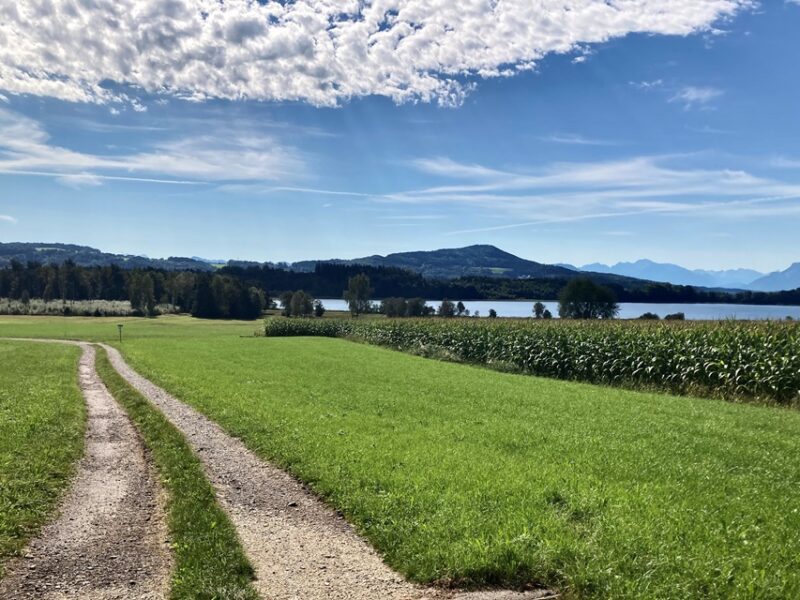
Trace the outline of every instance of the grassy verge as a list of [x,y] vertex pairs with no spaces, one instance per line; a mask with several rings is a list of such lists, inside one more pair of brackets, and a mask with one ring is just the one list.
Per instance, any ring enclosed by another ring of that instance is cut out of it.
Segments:
[[503,373],[424,359],[376,347],[325,338],[257,338],[198,335],[194,338],[134,339],[121,346],[135,368],[208,415],[262,456],[292,471],[338,508],[371,540],[391,565],[416,581],[509,586],[537,583],[558,587],[572,597],[623,598],[800,598],[800,415],[798,411],[645,393]]
[[0,577],[3,571],[2,562],[22,549],[28,540],[48,518],[68,483],[83,447],[85,424],[85,407],[76,381],[79,352],[77,347],[0,341]]
[[251,584],[253,573],[239,542],[235,529],[216,502],[213,488],[204,475],[200,461],[193,453],[181,434],[160,412],[121,378],[111,365],[104,351],[97,351],[97,369],[108,389],[123,406],[135,423],[151,452],[162,480],[168,492],[168,521],[175,561],[171,590],[171,599],[217,598],[254,599],[258,597]]

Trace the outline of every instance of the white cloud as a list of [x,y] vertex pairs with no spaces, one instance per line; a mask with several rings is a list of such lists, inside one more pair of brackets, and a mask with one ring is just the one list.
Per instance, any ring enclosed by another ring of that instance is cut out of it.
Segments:
[[578,145],[601,146],[605,146],[616,145],[616,142],[613,141],[588,138],[578,134],[554,134],[547,136],[543,136],[539,138],[540,140],[559,144]]
[[600,235],[612,237],[634,237],[638,235],[637,232],[625,230],[612,230],[610,231],[603,231],[599,232]]
[[15,224],[17,223],[17,219],[11,216],[7,215],[0,214],[0,222],[6,222],[10,223]]
[[83,172],[83,173],[60,175],[56,177],[56,181],[64,185],[77,189],[87,187],[96,187],[102,185],[103,179],[92,173]]
[[[73,186],[98,185],[101,181],[110,179],[170,183],[189,183],[193,181],[270,181],[295,179],[305,173],[305,163],[295,149],[283,146],[272,136],[236,130],[159,142],[147,151],[122,155],[102,155],[77,152],[51,143],[48,135],[39,122],[0,108],[0,172],[15,173],[56,177],[60,182]],[[179,180],[167,180],[163,177],[182,178]]]
[[701,127],[695,127],[687,126],[686,129],[696,133],[718,135],[729,135],[735,133],[735,132],[731,130],[718,128],[706,125]]
[[[230,184],[220,187],[223,191],[253,194],[293,193],[328,196],[347,196],[407,210],[412,206],[437,207],[437,216],[399,217],[395,220],[440,220],[440,215],[452,214],[453,208],[497,222],[511,218],[511,222],[474,229],[449,232],[455,234],[502,230],[546,224],[647,215],[694,215],[724,219],[748,218],[798,214],[800,210],[800,184],[761,177],[742,170],[723,168],[699,168],[692,166],[699,158],[695,153],[655,156],[636,156],[610,161],[553,163],[528,171],[500,169],[472,163],[460,163],[446,157],[420,158],[407,163],[412,168],[435,177],[454,180],[446,185],[387,193],[244,184]],[[618,229],[604,235],[622,235]]]
[[[789,158],[785,157],[777,157],[769,161],[770,166],[779,168],[792,169],[800,169],[800,159]],[[800,0],[797,1],[800,3]]]
[[488,168],[480,165],[459,163],[445,157],[435,157],[433,158],[424,158],[411,161],[411,165],[417,169],[428,174],[452,178],[480,179],[504,177],[508,175],[506,172]]
[[[678,215],[685,214],[703,214],[725,219],[796,213],[800,204],[800,185],[759,177],[744,171],[724,168],[704,169],[676,165],[690,165],[696,156],[642,156],[612,161],[575,163],[554,163],[529,173],[497,170],[479,165],[464,165],[451,161],[453,178],[459,181],[455,184],[374,196],[379,202],[421,205],[456,205],[484,210],[495,218],[516,218],[513,222],[470,231],[490,231],[552,223],[652,214]],[[424,172],[433,172],[441,176],[448,159],[438,158],[430,161],[420,160],[411,163]],[[431,171],[430,164],[438,165],[438,169]]]
[[688,86],[681,89],[669,98],[669,102],[676,102],[681,103],[688,109],[697,106],[707,106],[713,100],[723,95],[725,91],[712,87],[704,87]]
[[431,221],[445,219],[444,215],[436,214],[431,214],[427,215],[398,215],[384,216],[378,217],[379,220],[398,221]]
[[312,195],[358,197],[371,198],[374,194],[359,192],[302,187],[290,186],[267,186],[259,184],[246,184],[237,183],[233,184],[220,185],[217,190],[224,192],[252,194],[272,194],[285,192]]
[[634,81],[629,82],[631,86],[635,87],[639,89],[648,91],[653,89],[662,87],[664,83],[662,79],[658,79],[654,80],[634,82]]
[[30,0],[0,3],[0,89],[16,94],[47,96],[75,102],[129,102],[137,111],[145,108],[135,97],[142,92],[199,101],[209,98],[306,101],[316,105],[334,105],[348,98],[376,94],[398,101],[435,101],[447,105],[460,103],[478,78],[507,76],[533,68],[538,61],[550,53],[589,52],[588,46],[633,33],[682,35],[715,30],[714,24],[756,4],[754,0],[465,0],[299,0],[288,2],[276,0],[93,0],[89,2]]

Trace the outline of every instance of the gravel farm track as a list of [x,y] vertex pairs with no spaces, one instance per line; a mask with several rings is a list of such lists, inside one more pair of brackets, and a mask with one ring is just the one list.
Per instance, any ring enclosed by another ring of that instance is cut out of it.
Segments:
[[0,583],[0,599],[130,599],[139,600],[163,598],[167,594],[171,566],[164,512],[163,494],[141,439],[125,413],[105,388],[95,370],[95,346],[79,344],[83,350],[79,365],[79,385],[87,405],[87,421],[85,450],[72,485],[62,502],[55,520],[46,525],[21,558],[10,562],[6,576]]
[[[463,592],[413,585],[389,568],[343,518],[290,475],[262,460],[213,422],[134,371],[115,348],[100,344],[107,352],[113,367],[181,431],[200,460],[222,506],[234,525],[257,576],[254,585],[263,598],[273,600],[415,600],[432,599],[487,600],[526,600],[556,598],[557,594],[547,590],[513,591],[495,590]],[[167,598],[170,562],[161,490],[136,430],[98,378],[94,368],[95,347],[80,342],[83,352],[80,364],[80,384],[89,408],[86,451],[73,483],[60,508],[58,517],[32,542],[24,557],[10,563],[7,577],[0,584],[0,598],[95,599],[129,598],[134,599]]]

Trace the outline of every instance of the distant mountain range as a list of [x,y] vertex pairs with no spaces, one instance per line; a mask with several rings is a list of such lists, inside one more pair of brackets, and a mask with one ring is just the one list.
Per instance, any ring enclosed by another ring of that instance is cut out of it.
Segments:
[[417,272],[428,278],[445,279],[455,279],[460,277],[479,276],[518,278],[573,278],[576,272],[592,273],[595,280],[604,280],[598,274],[609,276],[606,280],[622,283],[629,278],[715,289],[766,291],[775,291],[800,288],[800,263],[796,263],[784,271],[767,274],[751,269],[707,270],[691,270],[671,263],[659,263],[645,259],[634,262],[621,262],[611,266],[599,263],[593,263],[578,267],[568,264],[545,264],[523,259],[490,245],[474,245],[462,248],[396,253],[384,256],[378,255],[352,259],[333,259],[321,261],[303,261],[292,264],[290,268],[300,271],[312,271],[316,262],[332,262],[340,264],[360,264],[406,268]]
[[[576,269],[562,266],[541,263],[521,258],[491,245],[473,245],[468,247],[435,250],[395,253],[384,256],[378,255],[352,259],[334,259],[296,262],[288,266],[293,270],[304,272],[312,271],[317,263],[330,263],[348,265],[360,265],[401,268],[413,271],[428,279],[449,280],[470,277],[483,277],[521,279],[572,279],[576,277]],[[592,279],[602,284],[615,284],[625,287],[640,287],[643,282],[633,277],[612,273],[587,273]]]
[[575,277],[577,272],[585,272],[598,282],[629,285],[632,279],[660,282],[706,288],[763,291],[791,290],[800,288],[800,263],[795,263],[785,270],[766,274],[751,269],[713,270],[691,270],[674,264],[640,260],[633,262],[621,262],[611,266],[599,263],[588,264],[578,267],[568,264],[545,264],[521,258],[491,245],[476,245],[458,248],[375,255],[360,258],[302,261],[291,264],[283,263],[258,263],[247,261],[177,257],[158,259],[141,256],[106,253],[92,247],[58,243],[0,243],[0,268],[8,266],[13,259],[22,262],[61,263],[68,259],[82,266],[90,266],[114,264],[123,268],[156,268],[170,270],[188,270],[211,271],[223,265],[249,266],[263,264],[301,272],[310,272],[320,262],[350,265],[364,265],[402,268],[416,272],[427,278],[449,280],[464,277],[485,277],[523,279],[570,279]]
[[564,264],[558,266],[589,272],[609,273],[648,280],[700,287],[751,290],[756,291],[780,291],[800,288],[800,263],[795,263],[785,270],[767,274],[750,269],[712,270],[692,270],[670,263],[659,263],[644,259],[634,262],[621,262],[611,266],[599,263],[592,263],[580,267]]
[[591,263],[578,268],[582,271],[586,271],[617,274],[632,277],[684,285],[725,288],[748,289],[751,283],[764,276],[764,273],[749,269],[714,270],[692,270],[670,263],[659,263],[643,259],[635,262],[621,262],[611,266],[599,263]]
[[70,259],[76,264],[82,266],[97,266],[116,265],[124,269],[145,268],[155,268],[167,270],[194,270],[211,271],[215,268],[210,263],[192,258],[178,257],[170,257],[166,259],[154,259],[142,256],[106,253],[92,247],[71,244],[53,243],[0,243],[0,268],[9,266],[13,259],[21,263],[34,262],[45,264],[60,264]]
[[800,262],[796,262],[784,271],[777,271],[766,275],[758,279],[751,284],[751,289],[762,291],[778,291],[790,289],[795,289],[800,287]]

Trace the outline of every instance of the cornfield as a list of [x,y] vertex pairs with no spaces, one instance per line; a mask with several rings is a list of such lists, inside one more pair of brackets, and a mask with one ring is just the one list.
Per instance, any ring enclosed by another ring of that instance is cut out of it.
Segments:
[[467,319],[437,320],[427,319],[411,320],[273,319],[265,321],[266,336],[320,336],[352,338],[405,351],[561,379],[699,395],[734,400],[755,400],[788,405],[800,405],[800,324],[771,322],[714,322],[692,323],[492,321]]

